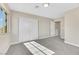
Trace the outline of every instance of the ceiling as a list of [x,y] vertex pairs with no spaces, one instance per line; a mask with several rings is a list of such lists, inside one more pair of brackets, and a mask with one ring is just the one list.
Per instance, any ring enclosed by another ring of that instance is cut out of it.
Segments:
[[36,15],[41,16],[42,16],[54,19],[64,16],[64,13],[71,9],[79,7],[79,4],[75,3],[51,3],[50,2],[49,7],[45,7],[47,8],[43,7],[43,3],[8,3],[8,7],[9,6],[11,10],[22,12]]

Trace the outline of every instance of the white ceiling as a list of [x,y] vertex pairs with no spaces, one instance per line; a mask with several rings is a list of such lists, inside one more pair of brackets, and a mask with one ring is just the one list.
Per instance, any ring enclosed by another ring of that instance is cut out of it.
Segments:
[[[11,10],[13,10],[23,12],[28,13],[40,16],[42,16],[54,19],[64,16],[64,13],[69,10],[75,8],[79,7],[79,4],[75,3],[51,3],[50,2],[49,7],[45,8],[45,6],[44,8],[42,3],[10,3],[8,4]],[[39,8],[35,8],[35,6],[39,6]]]

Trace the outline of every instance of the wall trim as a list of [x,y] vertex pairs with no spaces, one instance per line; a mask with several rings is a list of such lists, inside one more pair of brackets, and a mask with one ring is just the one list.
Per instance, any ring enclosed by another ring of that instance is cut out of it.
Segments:
[[9,44],[13,45],[21,43],[22,42],[12,42]]
[[52,37],[55,37],[57,35],[54,35],[50,36],[40,37],[37,39],[44,39]]
[[26,41],[18,42],[20,41],[16,42],[12,42],[9,44],[13,45],[17,44],[24,43],[36,40],[39,40],[37,39],[33,39],[35,40]]
[[66,41],[63,42],[70,45],[72,45],[78,47],[79,47],[79,45],[77,44]]
[[5,52],[4,53],[5,55],[10,47],[10,44],[9,44]]
[[[23,43],[30,42],[28,41],[25,41],[21,42],[11,42],[10,45],[15,45],[16,44]],[[51,36],[42,38],[34,39],[36,40],[43,39],[50,38],[51,37],[55,37],[57,35],[53,35],[55,36]],[[30,40],[30,41],[34,41],[34,40]]]

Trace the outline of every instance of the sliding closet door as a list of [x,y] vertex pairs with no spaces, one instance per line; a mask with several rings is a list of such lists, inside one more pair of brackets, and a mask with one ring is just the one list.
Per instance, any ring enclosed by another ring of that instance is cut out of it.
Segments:
[[55,36],[55,22],[54,21],[50,21],[50,35],[51,37]]
[[39,19],[39,39],[48,38],[50,35],[50,24],[49,20],[43,19]]
[[19,41],[21,42],[33,40],[38,39],[38,21],[30,18],[24,17],[21,16],[19,19]]

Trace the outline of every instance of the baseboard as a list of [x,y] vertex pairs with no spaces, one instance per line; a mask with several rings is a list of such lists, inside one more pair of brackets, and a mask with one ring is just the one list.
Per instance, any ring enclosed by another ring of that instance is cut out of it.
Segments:
[[9,44],[4,54],[6,54],[10,46]]
[[17,44],[21,42],[14,42],[12,43],[10,44],[12,45]]
[[63,41],[67,44],[72,45],[78,47],[79,47],[79,45],[77,44],[65,41]]
[[51,36],[39,37],[39,39],[44,39],[52,37],[55,37],[57,35],[52,35],[54,36]]
[[38,39],[34,39],[34,40],[27,41],[17,42],[12,42],[11,45],[15,45],[16,44],[28,42],[33,41]]

